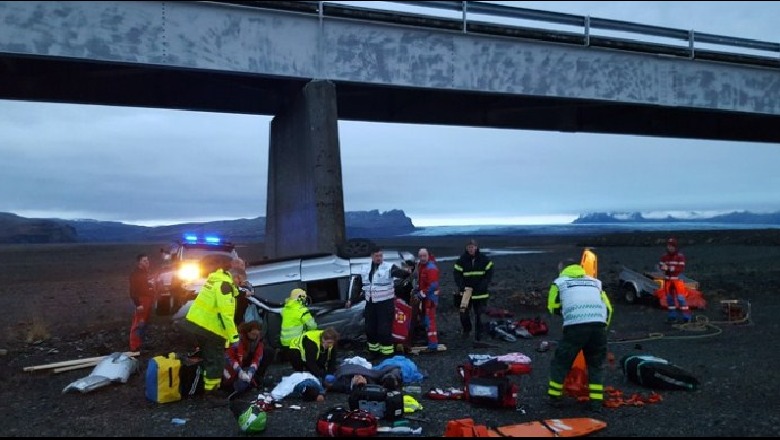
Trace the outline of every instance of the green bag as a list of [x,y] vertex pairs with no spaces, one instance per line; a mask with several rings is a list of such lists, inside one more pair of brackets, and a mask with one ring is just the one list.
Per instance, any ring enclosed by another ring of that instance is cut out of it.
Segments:
[[261,407],[253,403],[242,413],[238,416],[238,423],[241,431],[249,434],[258,433],[264,431],[266,427],[266,422],[267,418],[266,413]]

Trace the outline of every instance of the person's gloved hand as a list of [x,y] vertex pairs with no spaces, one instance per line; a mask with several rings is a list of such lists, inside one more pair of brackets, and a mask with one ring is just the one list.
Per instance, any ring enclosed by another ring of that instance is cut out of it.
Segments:
[[426,298],[426,294],[425,293],[421,291],[417,291],[415,294],[415,295],[418,299],[422,300]]
[[238,375],[239,381],[246,382],[248,382],[247,383],[251,381],[253,375],[251,375],[248,371],[244,370],[242,370]]
[[253,378],[256,373],[256,369],[255,367],[251,367],[246,370],[250,380]]

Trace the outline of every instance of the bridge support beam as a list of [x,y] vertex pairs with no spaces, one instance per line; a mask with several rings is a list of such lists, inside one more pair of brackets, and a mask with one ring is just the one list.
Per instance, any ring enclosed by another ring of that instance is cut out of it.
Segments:
[[291,105],[272,119],[270,131],[265,243],[265,255],[274,258],[312,253],[335,252],[345,239],[345,220],[335,84],[329,81],[313,80],[305,85],[301,92],[291,99]]

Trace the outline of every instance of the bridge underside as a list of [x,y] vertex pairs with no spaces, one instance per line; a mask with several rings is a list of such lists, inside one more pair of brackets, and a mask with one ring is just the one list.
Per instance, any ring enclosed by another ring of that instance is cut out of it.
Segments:
[[[446,90],[416,89],[352,83],[336,82],[338,118],[344,120],[486,127],[571,132],[579,132],[780,143],[780,118],[772,115],[748,114],[688,108],[640,105],[602,101],[461,92]],[[141,67],[131,65],[58,60],[54,61],[29,57],[6,56],[0,57],[0,99],[163,108],[215,112],[274,115],[280,114],[308,81],[226,73],[222,72]]]

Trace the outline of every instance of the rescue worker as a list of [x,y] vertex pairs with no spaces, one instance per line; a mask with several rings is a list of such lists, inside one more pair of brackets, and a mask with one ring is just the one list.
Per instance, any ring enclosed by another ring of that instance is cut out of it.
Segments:
[[149,271],[150,263],[148,255],[144,254],[140,254],[136,256],[136,266],[129,278],[130,285],[129,294],[133,302],[135,307],[130,331],[129,342],[130,351],[139,351],[143,345],[145,337],[147,324],[154,304],[155,294]]
[[238,394],[242,393],[252,387],[259,388],[263,383],[263,378],[268,367],[273,360],[273,350],[265,346],[261,334],[261,324],[257,321],[242,322],[238,327],[239,337],[239,343],[225,350],[225,364],[223,372],[222,387]]
[[[382,249],[377,247],[371,250],[371,263],[363,266],[360,271],[362,290],[360,294],[366,301],[364,316],[369,358],[391,357],[394,353],[394,340],[392,334],[392,326],[395,315],[395,300],[394,277],[402,278],[408,276],[410,269],[404,270],[393,264],[384,262]],[[350,298],[346,304],[347,308],[351,307],[352,302],[358,298]]]
[[691,319],[691,312],[687,302],[687,291],[684,283],[680,278],[685,268],[686,261],[685,257],[678,249],[678,243],[677,239],[672,237],[667,240],[666,245],[667,252],[661,256],[658,266],[664,275],[664,284],[662,288],[662,293],[665,297],[667,302],[668,316],[668,322],[677,322],[678,310],[681,315],[683,322],[689,322]]
[[439,300],[439,270],[436,264],[434,256],[425,248],[420,248],[418,252],[419,261],[417,265],[417,274],[418,280],[415,295],[421,302],[422,310],[422,319],[423,325],[426,330],[427,340],[427,349],[430,351],[438,351],[438,340],[436,318],[436,311]]
[[244,262],[241,258],[235,257],[232,261],[230,272],[233,279],[234,283],[238,289],[240,294],[237,298],[236,305],[236,310],[234,318],[236,327],[245,321],[246,312],[250,304],[249,299],[254,293],[253,287],[248,280]]
[[598,269],[597,256],[590,247],[585,247],[583,251],[580,264],[583,268],[588,276],[595,278],[598,278]]
[[[462,335],[464,339],[468,338],[473,327],[476,341],[480,341],[484,327],[482,323],[482,315],[487,305],[489,297],[488,287],[492,279],[493,269],[493,263],[486,255],[481,253],[478,247],[478,243],[472,239],[467,244],[464,252],[455,263],[453,269],[454,279],[461,297],[466,287],[473,289],[468,305],[460,311],[460,318],[462,329]],[[473,309],[474,325],[472,328],[470,313]]]
[[281,322],[280,341],[283,356],[287,356],[289,351],[290,343],[296,338],[308,331],[317,329],[317,324],[313,316],[308,308],[310,301],[305,290],[298,288],[291,290],[290,296],[286,300],[281,312]]
[[204,389],[206,393],[206,398],[214,405],[228,405],[228,400],[219,398],[218,391],[222,378],[226,347],[237,348],[239,337],[234,320],[236,301],[239,292],[233,281],[230,271],[231,265],[231,257],[222,255],[209,255],[203,259],[204,267],[213,268],[195,299],[182,323],[182,329],[194,336],[202,355],[204,368]]
[[550,376],[548,384],[548,394],[551,405],[558,408],[562,406],[564,393],[564,382],[579,351],[583,351],[587,367],[589,400],[591,410],[598,412],[602,407],[604,395],[603,380],[604,376],[603,365],[608,351],[607,338],[607,328],[612,318],[612,307],[607,295],[602,289],[601,280],[587,276],[581,265],[572,259],[565,268],[561,263],[559,277],[553,281],[548,294],[548,311],[552,314],[561,314],[563,318],[563,335],[557,346],[550,368]]
[[310,330],[292,340],[289,347],[289,360],[293,370],[299,372],[308,371],[318,379],[323,384],[329,384],[333,382],[334,377],[332,376],[336,370],[336,346],[339,336],[334,328],[330,327],[324,330]]

